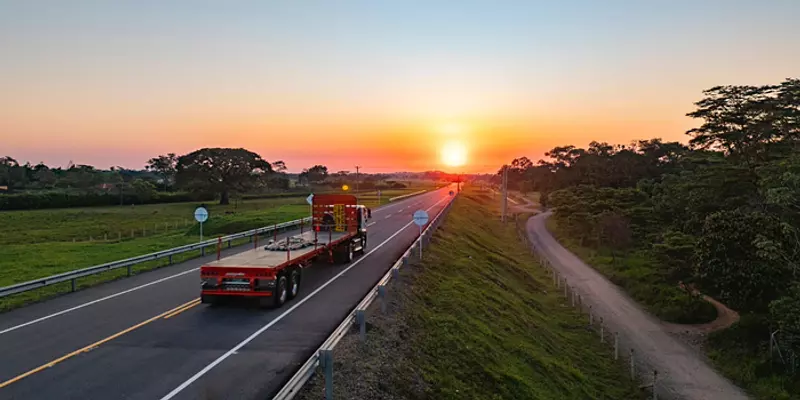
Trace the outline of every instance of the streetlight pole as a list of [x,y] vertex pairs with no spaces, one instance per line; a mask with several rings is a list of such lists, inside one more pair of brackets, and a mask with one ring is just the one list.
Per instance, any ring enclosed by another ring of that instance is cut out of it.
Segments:
[[356,189],[355,194],[357,199],[358,199],[359,183],[359,172],[360,166],[355,166],[356,170]]

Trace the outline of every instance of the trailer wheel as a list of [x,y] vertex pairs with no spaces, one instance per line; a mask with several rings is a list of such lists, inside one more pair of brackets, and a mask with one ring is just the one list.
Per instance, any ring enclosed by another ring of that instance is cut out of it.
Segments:
[[345,259],[346,263],[351,263],[354,259],[354,247],[352,243],[353,242],[349,243],[346,249],[345,255]]
[[290,300],[294,298],[298,295],[301,279],[301,274],[299,268],[292,268],[289,274],[289,278],[288,283],[289,287],[288,294],[288,299]]
[[272,297],[273,297],[273,307],[277,308],[282,306],[286,302],[288,295],[287,280],[285,275],[281,274],[278,278],[276,284]]

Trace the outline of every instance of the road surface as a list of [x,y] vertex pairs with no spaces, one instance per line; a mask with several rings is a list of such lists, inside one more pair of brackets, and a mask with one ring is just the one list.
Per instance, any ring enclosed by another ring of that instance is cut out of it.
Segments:
[[660,399],[740,400],[748,398],[742,390],[720,375],[704,361],[703,357],[683,343],[668,334],[659,320],[646,312],[615,285],[559,244],[546,229],[545,220],[551,213],[547,212],[532,217],[527,221],[526,229],[530,240],[542,255],[581,293],[587,304],[592,306],[596,316],[603,318],[609,328],[620,333],[620,349],[633,347],[640,371],[658,370],[658,394]]
[[[398,201],[374,210],[368,230],[369,238],[367,254],[346,265],[317,264],[305,270],[300,295],[279,309],[271,310],[242,307],[211,307],[198,303],[200,284],[198,268],[216,256],[201,258],[63,296],[0,315],[0,399],[256,399],[266,399],[274,395],[299,367],[386,272],[419,234],[410,216],[416,209],[424,209],[434,216],[450,199],[448,187],[428,193]],[[248,245],[223,251],[225,257],[248,249]]]

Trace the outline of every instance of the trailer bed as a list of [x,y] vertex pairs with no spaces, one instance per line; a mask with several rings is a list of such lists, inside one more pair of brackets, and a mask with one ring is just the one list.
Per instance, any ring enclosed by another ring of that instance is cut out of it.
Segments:
[[[290,261],[303,257],[332,243],[335,243],[352,234],[351,232],[319,232],[317,235],[317,246],[313,245],[299,249],[290,250],[288,260],[287,257],[287,251],[279,251],[265,250],[263,245],[259,245],[257,248],[205,264],[205,266],[213,267],[266,268],[276,268]],[[313,241],[315,232],[310,231],[299,235],[294,235],[294,237],[302,237],[306,240]]]

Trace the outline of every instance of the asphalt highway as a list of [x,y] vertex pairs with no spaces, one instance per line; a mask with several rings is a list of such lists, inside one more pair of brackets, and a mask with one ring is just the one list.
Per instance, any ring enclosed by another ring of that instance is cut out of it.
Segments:
[[[424,208],[433,218],[449,200],[448,187],[374,208],[368,231],[367,253],[349,264],[318,263],[304,270],[300,295],[279,309],[263,309],[235,303],[212,307],[199,303],[199,267],[217,257],[212,255],[59,297],[0,315],[0,399],[270,399],[392,265],[418,235],[418,228],[412,224],[412,212]],[[222,257],[250,249],[249,245],[223,250]]]

